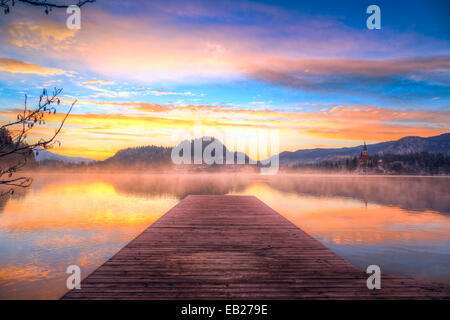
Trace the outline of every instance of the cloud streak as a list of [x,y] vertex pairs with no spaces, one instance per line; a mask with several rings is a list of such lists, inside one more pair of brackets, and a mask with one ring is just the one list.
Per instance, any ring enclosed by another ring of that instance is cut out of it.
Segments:
[[9,72],[13,73],[34,74],[43,76],[60,75],[69,75],[68,72],[61,69],[55,68],[50,68],[44,67],[34,64],[12,59],[6,58],[0,58],[0,70]]
[[[96,101],[80,100],[80,104],[104,106],[120,106],[125,108],[120,112],[104,114],[98,113],[71,114],[60,137],[64,150],[80,150],[78,156],[92,157],[100,160],[112,155],[119,149],[131,146],[154,144],[170,146],[176,144],[172,137],[174,130],[192,130],[195,124],[200,121],[205,130],[221,130],[241,133],[242,138],[251,137],[256,129],[280,129],[280,146],[281,150],[296,150],[300,148],[314,147],[317,142],[335,140],[334,146],[353,146],[364,140],[375,142],[392,140],[411,135],[430,136],[448,132],[450,125],[450,111],[429,111],[421,110],[405,111],[365,105],[330,107],[314,111],[279,111],[266,109],[256,110],[223,106],[192,105],[180,106],[165,105],[133,101]],[[0,113],[2,119],[13,119],[16,113],[12,111]],[[49,124],[57,124],[61,114],[47,120]],[[44,131],[37,131],[37,135],[46,135]]]
[[93,80],[88,80],[83,82],[83,84],[97,84],[108,85],[113,84],[113,82],[108,80],[103,80],[95,79],[91,79]]
[[[29,14],[5,17],[0,23],[0,68],[2,72],[0,104],[4,106],[17,105],[17,92],[31,92],[34,87],[53,86],[55,79],[73,97],[81,98],[61,136],[72,150],[89,150],[89,157],[100,159],[120,148],[132,145],[157,144],[172,145],[171,134],[175,128],[191,128],[196,120],[210,127],[243,129],[250,134],[257,128],[279,128],[282,132],[281,148],[290,150],[314,145],[347,146],[359,143],[362,138],[372,142],[397,139],[405,135],[428,136],[446,132],[450,126],[448,109],[450,98],[450,64],[448,39],[443,32],[425,33],[411,29],[409,18],[399,17],[405,24],[372,32],[359,25],[351,5],[329,3],[325,8],[299,3],[260,4],[239,1],[213,2],[208,1],[178,2],[111,1],[99,3],[83,13],[82,28],[77,31],[66,29],[64,19],[54,14],[46,17]],[[305,100],[311,103],[298,110]],[[59,75],[74,75],[67,79]],[[77,70],[76,74],[64,70]]]
[[[351,69],[355,72],[364,69],[364,74],[380,71],[379,64],[387,64],[383,62],[346,61],[338,58],[346,55],[365,56],[367,52],[377,51],[386,58],[390,53],[403,54],[410,52],[410,45],[419,43],[417,35],[401,35],[384,33],[382,41],[372,34],[361,34],[360,30],[356,30],[330,18],[318,17],[302,17],[302,23],[293,23],[298,17],[274,6],[235,3],[232,18],[224,14],[219,23],[213,25],[181,22],[178,18],[180,11],[176,8],[153,4],[150,12],[161,10],[170,16],[162,17],[155,13],[143,17],[139,11],[134,16],[118,14],[94,9],[83,16],[83,29],[76,33],[60,26],[55,21],[47,20],[14,22],[7,26],[8,40],[13,46],[26,49],[31,54],[38,54],[46,50],[50,57],[78,68],[94,70],[98,73],[150,81],[167,80],[198,80],[202,78],[238,77],[252,65],[257,65],[259,70],[283,71],[283,64],[299,69],[307,65],[318,74],[324,74],[327,68],[335,73]],[[277,23],[268,28],[261,19],[256,25],[243,23],[241,10],[246,10]],[[194,12],[210,12],[211,4],[193,4],[185,9]],[[402,72],[402,67],[410,68],[404,64],[397,66],[393,60],[390,64],[390,70]],[[304,60],[316,56],[332,58],[328,62],[322,61]],[[278,69],[272,70],[270,65],[274,60],[278,60]],[[239,24],[226,23],[230,19],[238,19]],[[429,40],[424,43],[432,43],[437,48],[439,44]],[[302,59],[292,63],[288,59]]]
[[[273,59],[265,65],[251,66],[243,69],[249,76],[257,80],[300,90],[311,90],[321,92],[362,92],[389,95],[391,91],[401,91],[406,88],[405,95],[410,94],[413,88],[413,95],[432,95],[441,94],[450,98],[450,57],[438,56],[434,57],[407,59],[372,60],[336,59],[315,59],[287,60]],[[380,90],[380,86],[386,87],[390,90]]]

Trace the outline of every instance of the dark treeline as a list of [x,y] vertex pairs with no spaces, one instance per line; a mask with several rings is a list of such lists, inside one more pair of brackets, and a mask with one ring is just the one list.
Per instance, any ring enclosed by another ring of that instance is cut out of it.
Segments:
[[[116,167],[122,169],[145,169],[166,167],[166,169],[175,168],[171,160],[170,153],[171,149],[163,147],[137,147],[120,151],[114,156],[104,161],[100,161],[87,163],[72,163],[53,160],[46,160],[38,162],[41,168],[69,169],[94,170],[111,169]],[[432,153],[423,152],[418,153],[399,155],[390,154],[384,155],[373,155],[370,160],[366,172],[373,174],[406,174],[435,175],[450,174],[450,157],[439,153]],[[354,157],[350,159],[344,159],[333,161],[324,161],[311,164],[299,164],[285,168],[279,168],[283,171],[299,170],[306,171],[337,172],[351,173],[360,171],[358,157]],[[213,167],[221,167],[217,165]]]
[[39,168],[48,169],[95,169],[98,167],[97,162],[66,162],[58,160],[48,159],[44,160],[42,160],[38,162],[38,166]]
[[123,149],[117,152],[114,156],[109,158],[102,162],[104,165],[111,164],[124,164],[128,165],[145,164],[156,164],[160,165],[169,164],[171,161],[171,152],[172,148],[165,147],[159,146],[141,146],[137,147],[134,147]]
[[450,156],[446,156],[440,153],[434,153],[422,152],[420,153],[397,155],[388,154],[383,156],[373,155],[373,163],[378,163],[378,160],[382,160],[384,164],[388,169],[397,173],[416,173],[436,175],[437,174],[450,174]]
[[32,152],[31,146],[29,149],[25,142],[18,142],[14,141],[12,136],[8,129],[2,127],[0,130],[0,172],[5,173],[10,169],[14,172],[21,168],[33,168],[36,166],[36,162]]
[[[432,153],[423,152],[400,155],[391,154],[381,155],[373,155],[367,167],[369,173],[400,174],[422,174],[427,175],[450,174],[450,156],[446,156],[440,153]],[[299,164],[291,167],[293,169],[313,170],[322,171],[334,171],[353,172],[358,170],[359,166],[358,157],[354,158],[334,161],[326,161],[310,164]]]

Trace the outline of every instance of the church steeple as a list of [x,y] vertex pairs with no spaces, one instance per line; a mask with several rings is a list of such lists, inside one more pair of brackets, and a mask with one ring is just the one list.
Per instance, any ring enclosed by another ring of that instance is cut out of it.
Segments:
[[362,153],[362,155],[368,156],[367,145],[366,147],[366,143],[364,140],[364,145]]
[[358,159],[359,165],[359,170],[362,170],[359,172],[366,173],[368,172],[368,167],[370,166],[371,162],[371,158],[368,153],[366,142],[364,141],[363,149],[361,152],[361,154]]

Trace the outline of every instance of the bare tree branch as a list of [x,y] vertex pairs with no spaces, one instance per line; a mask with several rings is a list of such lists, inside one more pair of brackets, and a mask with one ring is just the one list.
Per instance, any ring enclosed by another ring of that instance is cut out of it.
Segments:
[[[48,138],[41,138],[37,141],[33,143],[27,143],[27,134],[36,126],[45,124],[46,115],[56,114],[57,108],[60,104],[60,100],[58,96],[63,90],[55,88],[52,94],[49,95],[46,89],[41,93],[37,107],[33,110],[28,109],[27,102],[27,97],[25,94],[24,110],[17,115],[17,120],[0,126],[0,163],[2,166],[0,169],[0,186],[5,185],[13,187],[26,187],[30,186],[32,182],[32,178],[28,177],[20,177],[16,178],[12,177],[16,172],[27,164],[28,159],[33,158],[33,152],[36,148],[40,147],[47,150],[60,142],[55,139],[60,132],[65,122],[77,100],[73,102],[53,134]],[[0,196],[5,194],[12,193],[12,189],[5,192],[0,192]],[[1,178],[7,175],[6,179]]]
[[19,2],[34,6],[40,7],[44,7],[45,9],[45,13],[48,14],[53,8],[62,9],[68,8],[71,5],[78,5],[76,6],[81,7],[84,5],[88,3],[93,3],[97,0],[78,0],[78,3],[58,4],[59,3],[48,2],[45,0],[40,0],[42,1],[36,0],[0,0],[0,8],[1,6],[4,10],[5,15],[6,14],[10,13],[10,8],[14,6],[16,2]]

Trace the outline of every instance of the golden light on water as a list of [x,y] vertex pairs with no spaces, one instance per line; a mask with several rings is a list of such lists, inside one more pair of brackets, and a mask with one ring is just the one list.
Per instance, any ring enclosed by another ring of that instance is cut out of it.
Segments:
[[137,197],[131,198],[116,192],[113,185],[103,182],[95,182],[79,183],[71,181],[49,185],[36,192],[32,190],[30,195],[24,199],[8,201],[4,209],[0,223],[0,228],[5,230],[38,231],[49,229],[71,227],[71,228],[98,227],[105,229],[111,229],[128,227],[143,228],[151,224],[167,209],[176,204],[176,200],[158,198],[152,199],[144,199]]
[[[134,238],[188,194],[237,194],[254,195],[299,227],[357,266],[378,262],[391,272],[406,276],[425,276],[429,279],[450,282],[448,275],[450,220],[448,214],[448,178],[386,178],[319,176],[265,176],[246,174],[103,174],[45,173],[36,175],[32,188],[16,193],[12,198],[1,202],[0,221],[0,298],[58,298],[65,293],[66,267],[74,264],[82,267],[82,276],[86,276]],[[395,260],[400,254],[402,261]]]

